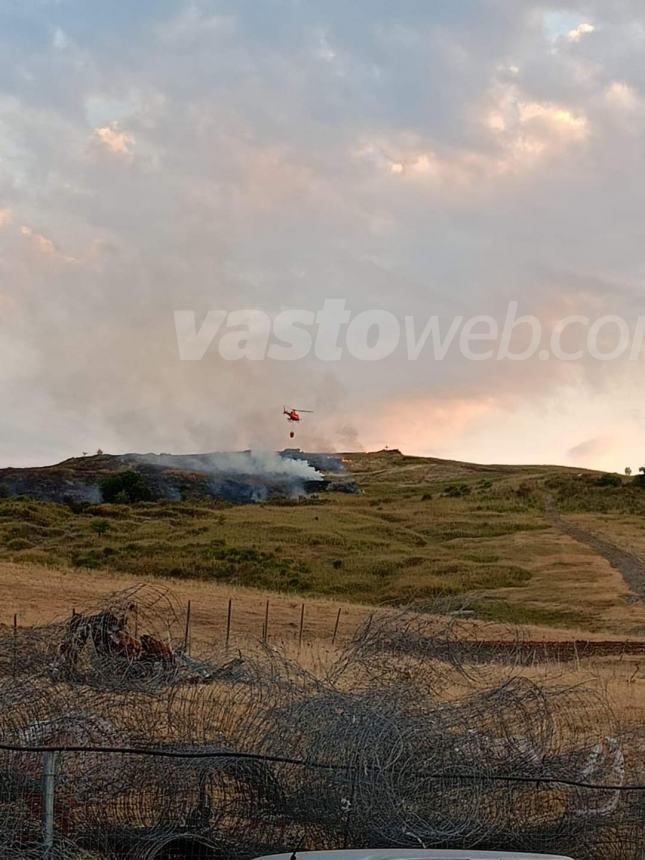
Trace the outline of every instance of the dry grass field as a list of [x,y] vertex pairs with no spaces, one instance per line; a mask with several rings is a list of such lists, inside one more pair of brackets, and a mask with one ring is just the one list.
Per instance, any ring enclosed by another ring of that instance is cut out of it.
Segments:
[[[317,620],[336,613],[329,599],[348,603],[341,623],[349,624],[369,606],[430,604],[439,597],[451,609],[467,606],[478,619],[624,636],[640,636],[645,628],[645,609],[611,559],[555,527],[544,512],[550,498],[566,518],[645,558],[645,490],[634,481],[605,486],[599,474],[554,467],[483,466],[407,456],[389,451],[370,454],[345,454],[346,465],[363,492],[358,495],[331,493],[301,501],[235,505],[212,502],[158,502],[133,505],[94,505],[82,510],[23,499],[0,499],[0,557],[7,611],[14,606],[27,617],[39,589],[26,594],[27,571],[38,571],[43,600],[64,611],[73,601],[112,589],[115,581],[163,577],[186,594],[209,595],[196,603],[196,613],[211,611],[221,619],[229,588],[271,591],[275,614],[285,607],[285,626],[296,624],[302,596],[319,608],[310,614]],[[261,598],[253,616],[263,616],[265,598]]]
[[[246,647],[250,641],[262,638],[267,601],[269,605],[268,644],[275,644],[310,669],[316,671],[332,662],[362,624],[388,610],[362,604],[321,598],[307,598],[201,581],[170,581],[166,583],[182,606],[191,602],[191,639],[196,649],[220,650],[225,640],[228,603],[232,599],[231,645]],[[73,609],[81,611],[101,602],[107,595],[141,583],[141,579],[130,575],[33,565],[0,561],[0,622],[9,625],[15,612],[20,628],[68,617]],[[570,661],[549,660],[514,670],[531,680],[573,686],[581,685],[601,691],[611,703],[617,717],[631,723],[645,720],[645,659],[640,656],[595,657]],[[606,640],[604,636],[577,630],[530,625],[521,628],[521,638],[533,642],[579,639]],[[514,640],[519,631],[512,625],[468,619],[458,622],[463,635],[496,640]],[[298,646],[301,606],[305,605],[302,647]],[[339,609],[340,619],[335,645],[332,640]],[[158,584],[158,579],[143,580]],[[508,670],[500,668],[501,675]]]

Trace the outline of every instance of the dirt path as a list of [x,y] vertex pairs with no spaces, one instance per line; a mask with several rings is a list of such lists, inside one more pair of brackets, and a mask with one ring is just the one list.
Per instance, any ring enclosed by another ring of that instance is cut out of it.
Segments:
[[645,561],[641,558],[620,548],[614,544],[579,526],[568,520],[563,519],[553,500],[548,498],[545,508],[545,515],[549,523],[566,535],[587,546],[607,560],[614,568],[620,572],[632,593],[633,602],[645,601]]

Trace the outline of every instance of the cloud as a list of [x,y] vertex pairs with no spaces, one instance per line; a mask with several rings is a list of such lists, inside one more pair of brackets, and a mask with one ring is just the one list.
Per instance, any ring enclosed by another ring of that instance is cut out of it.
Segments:
[[93,137],[104,148],[113,153],[120,155],[129,155],[132,151],[134,147],[135,141],[133,136],[121,129],[119,123],[114,122],[107,125],[93,130]]
[[[280,405],[289,400],[317,410],[299,430],[298,443],[343,447],[377,442],[472,459],[561,460],[586,437],[612,435],[608,420],[629,428],[622,443],[635,452],[645,428],[627,414],[630,397],[617,394],[641,369],[626,362],[477,364],[451,356],[441,363],[408,361],[398,353],[376,366],[348,359],[328,364],[312,358],[293,363],[227,363],[212,352],[201,363],[179,363],[173,325],[173,310],[320,308],[325,298],[344,297],[354,313],[373,306],[423,322],[431,314],[503,314],[510,299],[550,324],[564,313],[617,313],[632,321],[644,312],[641,219],[645,198],[641,161],[645,135],[642,58],[645,11],[632,2],[614,6],[591,0],[585,12],[601,39],[568,13],[545,15],[528,4],[372,3],[367,0],[289,3],[190,2],[96,5],[88,15],[80,0],[43,4],[38,24],[20,3],[0,10],[0,270],[2,281],[0,400],[16,404],[1,417],[2,448],[13,461],[46,461],[85,449],[191,450],[289,444]],[[579,44],[569,44],[567,34],[579,31]]]
[[579,42],[586,35],[593,33],[596,29],[594,25],[588,22],[584,22],[569,31],[567,35],[568,41],[575,43]]
[[614,81],[606,88],[605,95],[606,100],[613,106],[626,111],[634,111],[641,105],[641,99],[635,88],[624,82],[618,81]]
[[29,239],[32,246],[38,253],[48,256],[56,254],[56,249],[53,242],[49,239],[33,231],[30,227],[23,225],[20,228],[21,235]]
[[[507,175],[515,175],[535,170],[544,159],[567,157],[570,147],[581,147],[590,136],[590,123],[584,113],[554,102],[531,100],[514,84],[493,88],[487,108],[481,118],[481,133],[477,147],[465,148],[454,147],[441,153],[432,147],[433,143],[410,131],[406,131],[388,139],[362,141],[356,149],[356,156],[371,163],[378,170],[408,181],[462,191],[469,188],[478,189]],[[491,135],[495,145],[490,147]]]

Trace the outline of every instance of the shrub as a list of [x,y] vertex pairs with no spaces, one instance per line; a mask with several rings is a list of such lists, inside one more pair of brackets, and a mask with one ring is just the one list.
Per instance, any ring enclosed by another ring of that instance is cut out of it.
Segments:
[[12,550],[22,550],[34,548],[34,544],[29,540],[25,538],[20,537],[16,537],[7,541],[5,545],[7,549]]
[[471,494],[471,487],[464,483],[459,483],[461,484],[456,484],[447,486],[444,491],[444,495],[451,497],[463,497]]
[[530,497],[533,493],[535,488],[533,484],[529,481],[522,481],[518,486],[515,491],[517,496],[522,499],[526,499]]
[[129,470],[110,476],[99,483],[103,501],[108,503],[125,504],[147,501],[152,501],[154,497],[143,475],[133,470]]
[[596,480],[596,485],[602,487],[620,487],[622,484],[622,480],[620,476],[616,474],[608,473],[603,475]]
[[97,535],[102,536],[110,529],[110,525],[108,521],[103,519],[97,519],[91,523],[91,528]]
[[66,494],[63,498],[63,504],[73,513],[77,514],[84,513],[89,506],[89,502],[77,498]]

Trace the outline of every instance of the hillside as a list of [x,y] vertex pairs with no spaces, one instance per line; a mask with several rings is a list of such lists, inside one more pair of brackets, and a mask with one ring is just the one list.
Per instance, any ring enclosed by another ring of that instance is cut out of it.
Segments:
[[[238,504],[197,494],[184,500],[162,499],[134,504],[56,503],[9,497],[0,501],[0,561],[92,570],[97,578],[115,573],[213,582],[373,604],[429,604],[439,598],[450,608],[466,607],[484,619],[639,635],[644,630],[645,554],[645,492],[637,480],[606,480],[599,473],[544,466],[488,466],[407,456],[393,450],[368,454],[345,453],[333,478],[354,489],[353,481],[361,492],[279,494],[259,504]],[[100,465],[87,458],[61,464],[69,481],[83,481],[82,470]]]
[[331,455],[302,454],[298,451],[289,449],[283,452],[219,452],[189,455],[155,454],[136,454],[111,455],[99,452],[95,455],[69,459],[58,464],[44,467],[0,469],[0,497],[26,496],[35,500],[72,504],[97,503],[105,499],[107,485],[119,474],[138,475],[140,479],[137,489],[139,500],[168,500],[177,501],[212,499],[242,503],[301,496],[314,492],[333,491],[354,492],[356,488],[345,479],[342,463]]

